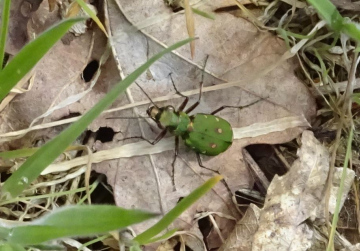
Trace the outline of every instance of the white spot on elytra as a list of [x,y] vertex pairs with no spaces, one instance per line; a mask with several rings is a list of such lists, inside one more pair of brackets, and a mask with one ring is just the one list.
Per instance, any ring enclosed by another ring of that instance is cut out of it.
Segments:
[[209,118],[205,115],[204,116],[205,118]]
[[217,118],[215,118],[218,123],[219,121],[219,119]]
[[205,152],[207,151],[204,151],[200,153],[204,154],[207,153]]

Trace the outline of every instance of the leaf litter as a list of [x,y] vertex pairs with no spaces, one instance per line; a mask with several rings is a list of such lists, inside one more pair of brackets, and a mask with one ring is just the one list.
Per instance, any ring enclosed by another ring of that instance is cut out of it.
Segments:
[[[278,144],[290,141],[301,133],[315,115],[315,105],[313,97],[293,73],[298,64],[286,56],[287,48],[283,41],[266,32],[260,32],[249,22],[226,13],[216,13],[215,21],[194,14],[197,40],[195,57],[191,59],[190,49],[185,47],[173,54],[165,57],[150,68],[147,75],[138,79],[137,83],[160,105],[167,104],[178,106],[181,101],[172,88],[168,75],[172,73],[178,90],[190,96],[192,103],[196,101],[205,57],[210,56],[205,70],[204,93],[201,104],[194,112],[210,112],[223,105],[245,105],[260,98],[265,99],[254,106],[241,110],[225,110],[219,114],[234,126],[235,140],[230,150],[217,157],[203,157],[203,165],[221,172],[232,192],[243,187],[252,187],[254,181],[244,163],[241,149],[247,145],[259,143]],[[0,141],[5,142],[12,139],[9,135],[20,137],[26,133],[18,145],[31,145],[34,138],[49,134],[38,129],[48,128],[55,134],[53,121],[60,119],[58,123],[63,125],[77,119],[60,120],[71,114],[81,114],[97,101],[112,83],[131,72],[164,46],[187,37],[184,11],[174,13],[159,0],[155,5],[145,1],[108,1],[107,6],[111,45],[114,52],[114,59],[110,58],[102,69],[100,78],[90,89],[77,77],[89,59],[89,54],[99,59],[104,51],[104,43],[94,44],[94,52],[89,51],[92,38],[88,33],[69,42],[73,50],[61,43],[37,66],[34,87],[31,92],[18,97],[2,113],[11,118],[16,114],[23,119],[2,127]],[[153,147],[144,142],[117,141],[125,137],[143,135],[153,139],[158,131],[156,127],[145,120],[122,120],[116,121],[103,119],[112,116],[145,116],[149,101],[134,84],[104,116],[93,123],[89,129],[94,132],[101,127],[111,127],[115,133],[113,142],[103,143],[95,139],[92,148],[95,152],[91,157],[93,169],[106,175],[113,190],[117,205],[129,208],[133,207],[164,213],[173,207],[181,197],[186,195],[213,174],[200,168],[193,153],[182,147],[175,169],[176,192],[171,185],[171,166],[174,144],[172,137],[163,140]],[[175,222],[173,226],[187,230],[198,236],[203,236],[198,226],[193,220],[196,212],[215,212],[220,235],[226,240],[235,221],[223,216],[230,215],[239,220],[240,215],[231,200],[231,195],[225,186],[218,186],[214,191],[203,198]],[[51,165],[43,174],[69,170],[80,166],[79,175],[85,171],[88,157],[82,156]],[[26,129],[35,119],[52,107],[60,108],[50,112],[41,124]],[[211,3],[199,3],[199,10],[211,12],[221,4],[218,0]],[[152,23],[136,33],[133,27],[158,14],[159,20],[152,18]],[[150,223],[134,227],[136,233],[146,229]],[[71,100],[66,107],[56,106],[66,99]],[[76,93],[88,93],[80,99],[74,99]],[[220,247],[222,240],[214,242],[211,247]],[[96,33],[95,43],[104,39]],[[72,176],[66,176],[60,181],[69,180]],[[49,89],[48,82],[57,84]],[[30,109],[29,104],[42,109]],[[49,90],[44,98],[43,90]],[[143,11],[138,11],[138,6],[142,6]],[[181,240],[190,245],[190,240]],[[69,55],[63,55],[64,51],[69,51]]]
[[[250,187],[253,181],[242,159],[241,149],[248,144],[261,143],[281,143],[289,141],[299,134],[315,114],[315,107],[312,98],[302,84],[292,73],[297,63],[289,59],[270,72],[256,75],[279,60],[286,49],[282,41],[268,34],[263,34],[247,22],[227,14],[218,14],[215,22],[194,14],[197,36],[195,57],[191,61],[189,48],[182,48],[174,54],[166,56],[151,67],[147,76],[140,77],[136,82],[154,99],[175,93],[168,76],[171,72],[178,90],[185,93],[192,90],[191,103],[196,101],[201,78],[204,59],[209,55],[205,70],[204,88],[218,87],[217,91],[208,91],[204,93],[201,104],[194,112],[210,112],[223,105],[244,105],[260,98],[265,99],[254,106],[243,110],[226,110],[219,115],[231,122],[235,132],[245,126],[251,127],[256,123],[281,124],[278,120],[292,118],[290,123],[280,130],[263,129],[264,133],[256,137],[235,141],[230,149],[225,153],[213,158],[203,157],[204,165],[221,173],[232,191],[242,187]],[[147,146],[145,142],[135,143],[150,149],[159,149],[164,146],[163,152],[154,154],[111,161],[93,165],[96,171],[106,174],[114,190],[114,195],[117,205],[128,207],[140,207],[165,213],[175,205],[178,200],[214,173],[202,170],[198,165],[194,154],[186,149],[181,149],[175,168],[175,176],[176,192],[171,183],[171,172],[172,153],[167,151],[174,148],[172,138],[160,141],[158,146]],[[152,15],[141,12],[134,12],[134,6],[141,5],[150,10],[145,1],[119,2],[108,1],[109,25],[113,49],[120,73],[127,75],[165,44],[169,44],[187,35],[186,25],[178,25],[185,19],[183,12],[173,14],[159,2],[151,7]],[[231,195],[225,187],[218,186],[213,192],[203,198],[189,210],[173,225],[200,234],[197,226],[192,220],[196,211],[212,211],[240,217],[231,200]],[[138,126],[130,128],[115,135],[114,142],[106,143],[96,142],[95,147],[98,152],[108,151],[122,144],[129,145],[127,142],[117,141],[123,138],[141,135],[142,130],[147,138],[154,138],[158,130],[154,125],[150,126],[147,121],[140,121]],[[134,32],[132,27],[149,16],[153,16],[157,13],[166,13],[172,18],[158,21],[138,32]],[[135,103],[148,99],[136,86],[132,86],[127,93]],[[133,116],[146,116],[145,111],[148,106],[136,106]],[[119,133],[118,126],[122,121],[109,120],[106,125]],[[170,104],[176,107],[182,100],[170,98],[157,105]],[[142,231],[148,226],[144,224],[136,227],[136,231]],[[113,112],[114,117],[127,115]],[[149,152],[138,150],[139,154]],[[202,10],[208,10],[207,4]],[[253,45],[248,41],[257,41]]]
[[[319,142],[310,131],[303,132],[301,141],[302,145],[297,154],[298,158],[293,164],[288,173],[280,177],[276,175],[272,181],[268,189],[264,205],[262,210],[253,204],[247,209],[244,217],[238,222],[233,232],[220,250],[325,250],[327,240],[319,237],[326,235],[325,229],[317,228],[313,223],[316,221],[324,221],[325,198],[323,195],[326,188],[326,181],[329,170],[329,153],[326,147]],[[338,167],[333,182],[333,189],[331,192],[331,201],[329,211],[333,214],[339,183],[339,174],[343,169]],[[348,170],[345,185],[342,196],[341,204],[342,206],[347,197],[356,173],[352,170]],[[339,248],[349,248],[352,246],[339,238],[337,244]]]

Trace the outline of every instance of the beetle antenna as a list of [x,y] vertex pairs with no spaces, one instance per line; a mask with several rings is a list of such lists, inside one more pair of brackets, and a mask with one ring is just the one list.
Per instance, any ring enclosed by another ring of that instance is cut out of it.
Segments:
[[207,62],[209,57],[209,55],[207,55],[205,59],[205,60],[202,72],[201,82],[205,81],[204,80],[205,71]]
[[135,82],[136,84],[145,95],[155,107],[159,109],[159,108],[153,101],[150,97],[139,84]]

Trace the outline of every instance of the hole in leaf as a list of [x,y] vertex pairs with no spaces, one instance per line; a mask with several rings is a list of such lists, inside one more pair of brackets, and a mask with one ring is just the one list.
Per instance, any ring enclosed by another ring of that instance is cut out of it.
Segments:
[[238,205],[240,209],[245,210],[247,209],[247,207],[250,203],[255,204],[260,207],[262,207],[264,203],[264,201],[265,195],[259,192],[259,188],[256,187],[256,183],[254,186],[254,189],[239,189],[239,190],[235,192],[235,197]]
[[81,113],[77,112],[71,112],[73,113],[69,113],[68,115],[61,117],[61,119],[59,120],[67,119],[75,117],[81,116]]
[[100,127],[96,134],[95,140],[98,140],[102,142],[103,143],[107,142],[111,142],[113,140],[115,133],[113,129],[108,127]]
[[[181,245],[180,241],[179,241],[174,248],[174,251],[180,251]],[[194,251],[186,245],[185,246],[185,251]]]
[[99,183],[95,189],[91,194],[91,198],[92,204],[100,204],[115,205],[115,202],[112,191],[112,187],[107,183],[107,177],[103,174],[98,173],[92,170],[90,180],[90,184],[92,184],[96,179],[100,178],[101,182]]
[[223,12],[227,13],[233,11],[238,11],[239,9],[239,7],[235,5],[233,5],[231,6],[223,7],[215,9],[214,12],[217,13],[225,13]]
[[288,171],[282,162],[277,156],[274,150],[271,146],[272,145],[261,144],[257,144],[255,145],[251,145],[247,147],[246,148],[246,149],[250,154],[255,161],[263,172],[268,180],[271,181],[275,175],[277,173],[280,177]]
[[96,60],[92,60],[92,61],[88,63],[88,64],[83,71],[82,76],[85,82],[90,82],[95,74],[99,67],[99,62]]
[[204,238],[203,239],[204,242],[207,246],[207,242],[206,240],[211,231],[213,227],[213,226],[210,220],[209,221],[209,217],[205,217],[198,220],[199,231],[200,230]]
[[2,183],[6,181],[11,175],[11,173],[3,172],[1,172],[0,177],[0,182],[2,182]]

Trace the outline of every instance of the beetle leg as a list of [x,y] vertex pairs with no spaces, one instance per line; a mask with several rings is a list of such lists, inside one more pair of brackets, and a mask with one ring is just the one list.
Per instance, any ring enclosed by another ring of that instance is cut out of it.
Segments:
[[210,115],[213,115],[227,108],[236,108],[242,110],[240,109],[246,108],[255,104],[255,103],[259,103],[258,102],[263,100],[264,99],[259,99],[251,103],[244,106],[227,106],[229,105],[222,106],[214,111],[210,113],[212,114]]
[[175,185],[175,163],[178,155],[179,145],[179,136],[176,136],[175,139],[175,149],[174,158],[172,164],[172,183],[175,191],[176,188]]
[[186,113],[190,113],[192,111],[200,104],[202,96],[202,91],[204,79],[205,69],[207,61],[209,57],[209,55],[206,56],[208,57],[206,57],[202,73],[202,76],[200,84],[198,101],[196,102],[186,110]]
[[176,87],[176,86],[172,77],[172,73],[169,73],[169,78],[170,76],[171,81],[176,93],[177,94],[183,97],[188,98],[187,96],[183,94],[179,91],[178,90]]
[[160,133],[155,139],[152,143],[149,143],[153,145],[154,145],[158,143],[161,139],[163,139],[167,132],[167,128],[164,129],[164,130],[160,132]]
[[136,139],[134,138],[141,139],[148,142],[149,144],[154,145],[158,143],[161,139],[163,139],[167,132],[167,131],[166,127],[165,129],[161,131],[159,135],[157,135],[157,137],[152,141],[149,140],[142,136],[135,136],[124,138],[117,141],[122,141],[130,139]]
[[198,101],[196,102],[188,108],[185,112],[185,113],[189,113],[195,109],[200,103],[201,102],[202,94],[203,81],[201,81],[200,84],[200,89],[199,94]]
[[185,97],[185,99],[180,106],[179,105],[178,111],[183,111],[183,110],[187,104],[189,99],[188,97]]
[[183,111],[187,104],[189,99],[189,97],[188,97],[180,92],[181,91],[177,91],[179,90],[177,89],[172,77],[171,73],[170,72],[169,76],[171,80],[173,86],[177,94],[185,98],[185,99],[181,104],[178,109],[178,111]]
[[204,166],[202,163],[201,157],[199,153],[196,153],[197,159],[199,166],[206,169],[216,173],[219,174],[221,174],[217,171]]

